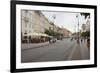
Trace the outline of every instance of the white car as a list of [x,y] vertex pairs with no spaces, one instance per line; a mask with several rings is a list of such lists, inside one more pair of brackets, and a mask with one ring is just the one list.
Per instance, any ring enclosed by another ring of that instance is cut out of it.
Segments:
[[58,40],[55,38],[51,38],[50,41],[50,43],[54,43]]

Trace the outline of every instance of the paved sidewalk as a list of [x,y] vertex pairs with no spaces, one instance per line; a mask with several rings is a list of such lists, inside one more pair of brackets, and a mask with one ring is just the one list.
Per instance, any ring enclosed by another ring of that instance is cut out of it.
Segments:
[[81,44],[75,44],[75,45],[68,58],[68,60],[83,60],[90,59],[90,52],[87,47],[86,44],[87,43],[81,43],[83,44],[79,43]]
[[87,47],[87,45],[88,44],[84,43],[80,46],[81,48],[82,59],[90,59],[90,51]]
[[45,42],[43,43],[29,43],[25,44],[27,43],[23,43],[21,44],[21,48],[22,50],[29,49],[38,48],[42,46],[49,45],[49,42]]

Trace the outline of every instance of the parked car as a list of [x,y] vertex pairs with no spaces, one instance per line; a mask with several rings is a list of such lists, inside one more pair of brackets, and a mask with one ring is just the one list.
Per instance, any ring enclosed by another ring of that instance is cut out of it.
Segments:
[[54,43],[58,40],[55,38],[50,38],[49,42],[52,43]]

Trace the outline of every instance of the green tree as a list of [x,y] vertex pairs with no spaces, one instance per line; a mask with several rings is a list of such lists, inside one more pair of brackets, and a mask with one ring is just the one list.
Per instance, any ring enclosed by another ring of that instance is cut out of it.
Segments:
[[59,37],[57,36],[62,36],[64,35],[58,32],[55,32],[52,30],[45,29],[45,32],[44,33],[49,35],[50,36]]
[[90,31],[85,31],[87,32],[82,32],[81,35],[83,37],[90,37]]

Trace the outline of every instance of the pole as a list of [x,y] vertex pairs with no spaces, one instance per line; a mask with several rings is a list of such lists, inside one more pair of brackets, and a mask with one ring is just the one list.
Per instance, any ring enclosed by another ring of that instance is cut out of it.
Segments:
[[57,16],[53,15],[53,44],[55,42],[54,37],[54,32],[55,34],[54,29],[54,21],[56,17]]
[[[27,26],[25,27],[29,26],[27,25],[28,21],[27,17],[28,11],[26,10],[25,22],[25,23]],[[29,35],[27,35],[27,42],[27,47],[29,47]],[[29,29],[28,28],[27,34],[28,34]]]
[[78,33],[77,31],[78,35],[78,39],[77,43],[79,43],[79,14],[76,15],[76,16],[78,20],[78,29],[77,27]]

